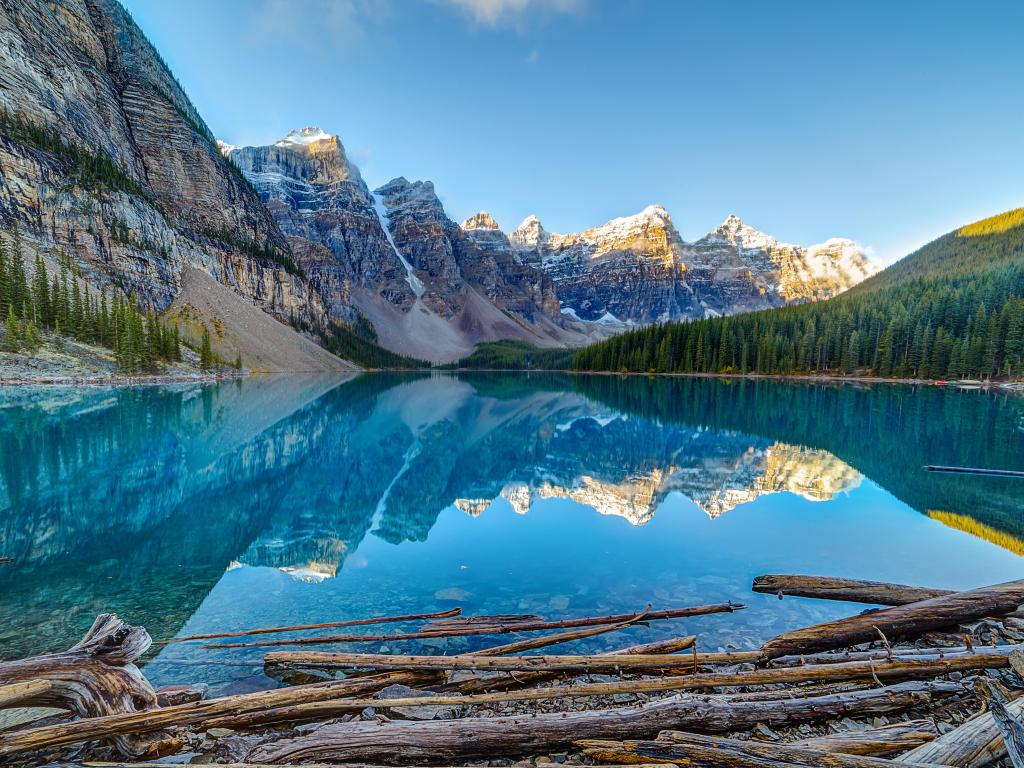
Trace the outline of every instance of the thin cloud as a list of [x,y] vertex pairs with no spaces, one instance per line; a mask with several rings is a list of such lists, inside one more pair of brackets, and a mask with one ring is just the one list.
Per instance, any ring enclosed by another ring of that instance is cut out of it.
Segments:
[[529,52],[525,58],[525,63],[530,65],[535,64],[540,60],[540,52],[536,49],[534,49]]
[[392,14],[391,0],[260,0],[254,6],[252,12],[246,15],[247,36],[255,44],[301,45],[305,50],[322,54],[354,47],[363,37],[368,26],[381,22]]
[[538,20],[550,15],[577,14],[583,10],[586,0],[433,0],[433,2],[454,8],[468,15],[476,25],[492,28],[503,26],[523,27],[531,21]]

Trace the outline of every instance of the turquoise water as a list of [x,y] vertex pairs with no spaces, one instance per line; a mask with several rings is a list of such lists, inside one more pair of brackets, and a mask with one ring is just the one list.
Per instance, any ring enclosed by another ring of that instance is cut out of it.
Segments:
[[[961,588],[1024,576],[1024,481],[924,473],[927,463],[1024,469],[1024,398],[901,386],[824,385],[780,382],[472,374],[436,375],[373,375],[350,381],[295,377],[158,388],[0,389],[0,554],[15,560],[0,567],[0,659],[36,653],[73,644],[100,611],[113,611],[162,639],[194,633],[461,608],[465,614],[537,613],[556,618],[733,600],[749,606],[738,612],[656,624],[577,642],[572,650],[599,650],[655,638],[696,632],[702,649],[750,648],[787,629],[856,612],[860,606],[753,595],[749,581],[762,572],[805,572]],[[146,671],[158,684],[206,680],[220,693],[274,685],[261,672],[261,650],[212,650],[181,643],[153,655]],[[452,652],[494,644],[494,637],[351,644],[352,650]],[[409,631],[416,625],[385,625],[339,631],[362,633]]]

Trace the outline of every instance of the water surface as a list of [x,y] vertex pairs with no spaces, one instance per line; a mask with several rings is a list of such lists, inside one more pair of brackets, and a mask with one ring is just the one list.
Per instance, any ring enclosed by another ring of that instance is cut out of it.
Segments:
[[[161,639],[193,633],[460,608],[466,613],[537,613],[555,618],[728,601],[747,603],[744,611],[652,625],[579,642],[566,650],[595,650],[693,632],[704,649],[752,648],[781,631],[861,610],[860,606],[753,595],[749,581],[762,572],[805,572],[956,588],[1024,577],[1024,481],[924,473],[927,463],[1024,469],[1024,400],[1003,395],[926,388],[690,379],[437,374],[365,376],[354,381],[293,377],[159,388],[0,389],[0,553],[16,560],[0,567],[0,659],[50,650],[73,644],[100,611],[114,611]],[[220,692],[266,687],[257,651],[214,651],[188,643],[161,651],[146,671],[159,684],[206,679]],[[456,652],[495,643],[492,637],[350,645],[354,651]],[[412,630],[414,625],[359,628],[361,632]]]

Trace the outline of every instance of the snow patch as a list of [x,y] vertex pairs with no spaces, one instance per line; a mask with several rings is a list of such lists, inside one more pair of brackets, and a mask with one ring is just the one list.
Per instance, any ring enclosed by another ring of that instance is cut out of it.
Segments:
[[286,137],[276,142],[274,146],[303,145],[308,145],[320,141],[333,138],[334,137],[318,127],[306,127],[299,130],[291,130]]
[[379,222],[393,251],[406,270],[406,279],[416,296],[417,304],[425,291],[423,282],[415,274],[412,266],[397,248],[392,236],[383,198],[376,192],[372,194],[375,212]]

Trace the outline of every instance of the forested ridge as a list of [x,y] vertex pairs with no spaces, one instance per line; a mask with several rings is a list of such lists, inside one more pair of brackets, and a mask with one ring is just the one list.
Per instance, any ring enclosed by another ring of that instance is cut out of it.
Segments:
[[831,300],[721,318],[663,324],[634,330],[577,351],[572,367],[579,370],[783,374],[820,373],[929,378],[1019,377],[1024,371],[1024,209],[1017,209],[968,225],[935,240],[856,288]]

